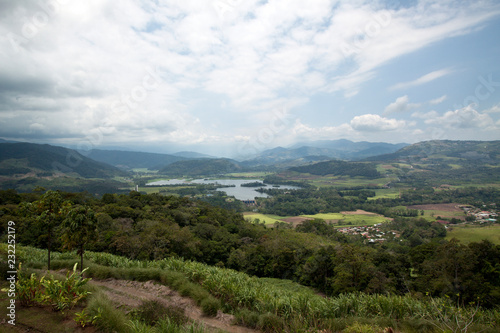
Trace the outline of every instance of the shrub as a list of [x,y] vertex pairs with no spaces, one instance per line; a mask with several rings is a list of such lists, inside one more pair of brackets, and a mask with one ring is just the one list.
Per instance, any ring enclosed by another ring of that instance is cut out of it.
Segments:
[[258,328],[264,332],[267,333],[278,332],[282,332],[284,328],[284,323],[283,319],[276,315],[271,313],[265,313],[267,314],[260,315],[259,319]]
[[90,297],[87,308],[89,316],[93,317],[97,316],[98,318],[95,322],[95,326],[100,330],[106,332],[128,333],[131,332],[131,328],[127,324],[128,320],[124,313],[116,309],[107,297],[103,293],[99,292]]
[[201,307],[204,315],[211,316],[216,316],[218,311],[221,307],[221,304],[219,300],[213,297],[207,297],[201,301]]
[[39,280],[33,272],[30,277],[26,277],[24,273],[20,270],[16,284],[17,298],[22,306],[33,306],[37,305],[42,304],[44,300],[43,295],[43,284],[42,286],[43,277]]
[[245,308],[242,308],[236,313],[235,318],[235,324],[243,325],[252,328],[257,328],[257,327],[259,323],[259,313],[249,310]]
[[160,320],[168,318],[172,322],[178,325],[184,325],[188,320],[182,308],[174,306],[167,306],[160,302],[156,300],[147,300],[142,302],[135,312],[135,317],[139,320],[150,325],[156,325]]

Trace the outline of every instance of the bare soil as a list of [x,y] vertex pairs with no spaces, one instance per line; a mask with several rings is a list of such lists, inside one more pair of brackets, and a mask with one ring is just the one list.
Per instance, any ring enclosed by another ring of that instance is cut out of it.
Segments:
[[255,333],[259,331],[231,324],[235,316],[219,311],[216,317],[208,317],[203,315],[202,311],[192,299],[181,296],[178,292],[173,290],[168,287],[153,281],[142,282],[134,281],[110,279],[105,280],[91,280],[90,283],[100,287],[108,297],[111,300],[127,312],[139,306],[143,300],[155,300],[162,303],[167,306],[174,306],[182,308],[187,316],[191,319],[204,325],[206,328],[214,331],[221,330],[232,333]]
[[373,215],[382,216],[382,215],[371,212],[369,212],[362,210],[359,209],[355,211],[342,211],[341,213],[345,215]]
[[281,220],[288,223],[292,223],[293,227],[295,227],[303,222],[307,220],[312,220],[312,218],[304,217],[289,217]]
[[462,204],[452,203],[447,203],[445,204],[434,204],[418,205],[408,206],[409,209],[428,210],[434,210],[452,212],[462,212],[462,210],[458,207]]

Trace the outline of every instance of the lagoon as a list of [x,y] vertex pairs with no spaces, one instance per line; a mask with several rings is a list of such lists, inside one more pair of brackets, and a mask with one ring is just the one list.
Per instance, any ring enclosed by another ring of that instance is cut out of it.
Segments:
[[224,186],[230,186],[234,185],[234,187],[223,187],[216,189],[219,191],[223,191],[229,196],[233,196],[239,200],[252,200],[258,197],[268,197],[268,194],[257,192],[256,189],[263,188],[290,189],[299,189],[299,187],[282,185],[270,185],[262,183],[262,186],[258,187],[241,187],[242,184],[257,182],[262,182],[257,179],[196,179],[192,180],[182,179],[170,179],[168,180],[163,180],[147,183],[146,186],[157,186],[178,185],[201,184],[218,184]]

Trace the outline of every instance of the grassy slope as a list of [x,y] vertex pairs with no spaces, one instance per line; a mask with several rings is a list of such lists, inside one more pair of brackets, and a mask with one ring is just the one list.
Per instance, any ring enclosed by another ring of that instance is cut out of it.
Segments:
[[468,226],[455,226],[451,228],[453,230],[448,229],[446,239],[456,238],[462,242],[466,244],[472,242],[479,242],[486,239],[497,245],[500,245],[500,225],[487,226],[483,227],[477,226]]

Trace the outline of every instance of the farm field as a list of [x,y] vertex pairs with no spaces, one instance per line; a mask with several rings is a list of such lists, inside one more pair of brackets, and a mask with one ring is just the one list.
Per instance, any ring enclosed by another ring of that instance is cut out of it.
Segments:
[[303,221],[317,218],[325,220],[327,222],[335,223],[335,227],[357,226],[372,225],[385,222],[389,220],[389,218],[376,214],[359,210],[354,212],[328,213],[323,213],[312,215],[303,215],[292,217],[284,217],[251,212],[243,213],[245,218],[253,220],[258,219],[268,225],[272,225],[277,222],[284,222],[291,223],[295,227]]
[[446,239],[450,239],[455,238],[466,244],[473,242],[480,242],[485,239],[497,245],[500,245],[500,225],[486,226],[485,227],[479,226],[472,226],[467,225],[463,226],[456,226],[449,228],[447,234]]
[[318,218],[323,219],[328,222],[336,223],[335,227],[355,226],[372,225],[385,222],[389,220],[389,218],[376,214],[359,210],[354,212],[347,212],[335,213],[308,215],[303,215],[304,217],[313,218]]
[[282,217],[277,216],[273,215],[268,215],[259,213],[249,212],[244,212],[243,214],[245,219],[250,219],[251,221],[252,222],[258,219],[262,222],[263,222],[267,225],[272,225],[277,222],[285,222]]
[[445,218],[455,218],[459,219],[464,220],[466,216],[462,209],[458,208],[459,204],[453,203],[448,203],[446,204],[438,204],[416,205],[409,206],[406,208],[411,209],[424,210],[424,214],[423,217],[430,221],[436,221],[438,217]]
[[376,196],[372,197],[369,197],[368,200],[374,200],[382,198],[389,198],[391,199],[398,198],[400,194],[399,189],[392,188],[388,189],[377,189],[375,190]]

